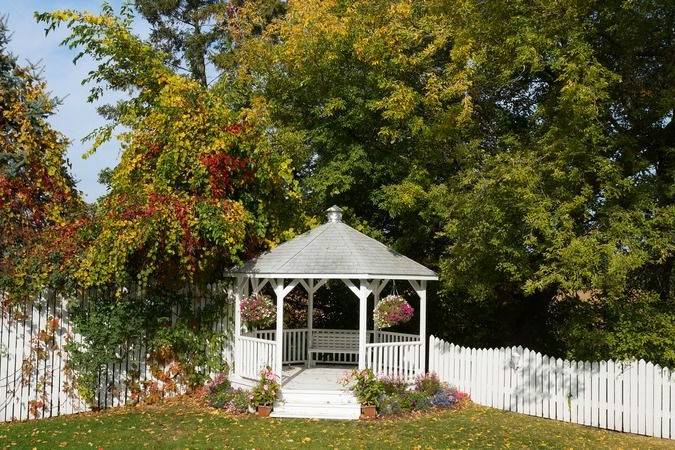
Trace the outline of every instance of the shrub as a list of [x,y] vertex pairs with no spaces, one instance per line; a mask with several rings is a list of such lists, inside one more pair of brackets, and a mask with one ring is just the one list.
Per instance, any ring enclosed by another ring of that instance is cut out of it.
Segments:
[[231,396],[230,400],[226,403],[225,408],[227,412],[234,413],[243,413],[247,412],[250,405],[250,393],[244,390],[240,389],[230,390]]
[[281,389],[280,385],[277,379],[277,375],[273,373],[269,366],[261,371],[259,381],[252,391],[253,403],[256,406],[272,406],[278,397]]
[[209,397],[209,402],[210,406],[224,410],[230,413],[242,413],[247,411],[250,404],[250,393],[241,389],[228,389],[226,390],[219,390]]
[[427,409],[431,406],[430,396],[424,392],[414,391],[406,391],[405,393],[399,396],[400,405],[403,412],[417,411]]
[[206,391],[207,395],[212,395],[220,391],[226,391],[231,388],[231,384],[228,378],[226,373],[220,372],[211,380],[206,384]]
[[431,399],[428,395],[422,392],[405,390],[402,392],[398,392],[382,396],[378,404],[378,408],[381,414],[386,415],[425,410],[433,406]]
[[408,384],[403,378],[397,377],[391,377],[381,377],[379,378],[383,388],[385,395],[402,394],[408,389]]
[[343,379],[343,385],[351,385],[350,388],[356,397],[362,405],[373,405],[377,406],[381,398],[384,394],[384,387],[382,381],[375,376],[371,369],[358,370],[354,369]]
[[420,375],[416,378],[415,383],[415,390],[419,392],[423,392],[429,396],[433,396],[440,392],[442,387],[441,382],[437,375],[434,373],[429,373]]
[[389,415],[398,414],[403,412],[401,405],[400,398],[400,394],[392,394],[388,395],[384,395],[380,400],[377,406],[379,412],[383,415]]
[[430,398],[431,405],[436,407],[443,408],[451,408],[456,404],[457,400],[453,395],[445,391],[442,391]]

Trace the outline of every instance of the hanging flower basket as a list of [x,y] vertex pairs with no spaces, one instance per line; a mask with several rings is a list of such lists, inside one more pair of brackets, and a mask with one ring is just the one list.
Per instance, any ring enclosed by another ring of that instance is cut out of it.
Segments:
[[408,322],[412,318],[414,311],[413,307],[400,295],[389,295],[380,301],[375,308],[373,315],[375,325],[379,328],[387,328],[399,324]]
[[260,294],[255,294],[248,297],[243,298],[240,305],[240,311],[242,320],[248,325],[257,328],[261,328],[269,326],[275,321],[276,311],[274,305],[269,296],[267,296]]

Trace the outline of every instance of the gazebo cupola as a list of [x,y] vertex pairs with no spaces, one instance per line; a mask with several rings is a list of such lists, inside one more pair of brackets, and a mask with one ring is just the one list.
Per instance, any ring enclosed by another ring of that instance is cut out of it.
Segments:
[[[438,279],[436,273],[349,226],[342,221],[342,210],[336,206],[327,209],[327,222],[278,246],[229,273],[237,279],[235,294],[235,375],[245,378],[256,378],[261,369],[269,365],[281,377],[283,364],[305,363],[310,367],[316,360],[321,363],[357,364],[360,369],[368,367],[375,371],[410,378],[424,372],[426,345],[426,281]],[[367,330],[368,300],[372,294],[376,306],[384,287],[393,280],[408,280],[419,297],[419,335]],[[359,299],[359,330],[328,330],[314,329],[312,321],[314,293],[330,279],[341,280]],[[274,330],[250,330],[242,332],[240,305],[242,297],[259,292],[268,282],[273,289],[276,299],[276,326]],[[308,293],[308,321],[306,329],[285,331],[283,321],[283,298],[298,285],[302,286]]]

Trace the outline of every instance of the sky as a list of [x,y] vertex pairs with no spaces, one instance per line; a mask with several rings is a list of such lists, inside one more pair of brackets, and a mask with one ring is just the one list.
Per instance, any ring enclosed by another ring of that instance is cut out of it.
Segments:
[[[97,178],[101,169],[114,166],[119,158],[119,144],[114,140],[103,146],[93,155],[84,160],[82,156],[89,148],[89,143],[82,143],[81,139],[94,129],[104,124],[104,120],[96,112],[96,104],[86,103],[90,86],[82,86],[81,81],[96,64],[90,59],[81,58],[75,66],[72,61],[77,52],[58,45],[67,34],[65,29],[61,28],[45,36],[43,24],[38,24],[33,17],[34,11],[48,11],[56,9],[75,9],[96,12],[100,11],[101,0],[0,0],[0,16],[6,17],[12,36],[9,48],[18,57],[20,62],[40,63],[43,68],[43,76],[52,95],[63,99],[63,103],[50,121],[54,128],[69,138],[71,142],[67,156],[72,166],[72,173],[77,182],[78,189],[82,191],[87,201],[92,202],[105,193],[105,187],[97,182]],[[135,33],[145,39],[149,33],[149,25],[143,20],[137,18],[134,27]],[[107,92],[100,104],[113,103],[120,94]],[[122,0],[108,0],[111,5],[118,11]]]

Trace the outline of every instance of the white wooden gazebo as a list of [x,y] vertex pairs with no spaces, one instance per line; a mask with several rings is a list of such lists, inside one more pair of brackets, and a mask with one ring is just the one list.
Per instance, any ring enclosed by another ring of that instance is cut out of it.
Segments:
[[[310,367],[318,363],[323,364],[358,365],[359,369],[370,368],[376,373],[396,376],[411,380],[417,375],[425,371],[426,341],[426,281],[438,279],[436,273],[343,223],[341,209],[335,206],[327,210],[327,222],[283,244],[230,272],[235,279],[235,346],[234,376],[246,379],[256,379],[261,369],[269,365],[281,379],[283,364],[303,364]],[[370,296],[374,299],[373,305],[377,304],[384,289],[392,280],[404,280],[409,282],[419,297],[419,334],[396,333],[367,328]],[[359,298],[359,330],[315,329],[312,322],[314,293],[331,279],[340,280]],[[240,302],[243,297],[261,291],[268,282],[272,286],[276,299],[276,327],[272,330],[246,330],[241,327]],[[283,320],[284,298],[299,284],[308,294],[308,319],[306,328],[285,330]]]

